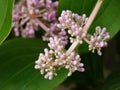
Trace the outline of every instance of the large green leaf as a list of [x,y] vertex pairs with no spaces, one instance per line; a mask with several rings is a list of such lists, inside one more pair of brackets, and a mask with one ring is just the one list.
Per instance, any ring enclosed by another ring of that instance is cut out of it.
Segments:
[[101,56],[100,58],[100,56],[96,54],[89,53],[85,55],[84,54],[82,58],[84,59],[83,62],[84,62],[86,71],[85,72],[86,76],[88,76],[91,81],[92,82],[88,84],[92,84],[93,89],[94,88],[97,88],[102,86],[104,80],[103,73],[103,60]]
[[102,57],[96,54],[89,53],[85,55],[83,55],[83,60],[84,58],[83,62],[85,63],[86,72],[91,75],[91,77],[95,80],[103,80],[103,61]]
[[107,79],[105,82],[105,86],[104,86],[103,90],[120,90],[120,72],[113,72]]
[[4,43],[0,46],[0,90],[34,90],[51,90],[60,84],[65,78],[66,80],[66,75],[67,71],[61,70],[57,73],[60,73],[52,80],[45,80],[41,74],[40,76],[39,70],[35,70],[34,67],[35,63],[34,63],[37,59],[40,52],[43,52],[44,48],[48,46],[46,45],[48,44],[44,43],[38,39],[13,39],[15,40],[11,40]]
[[0,0],[0,44],[6,39],[9,34],[11,29],[12,17],[12,12],[14,0]]
[[[110,37],[113,38],[120,29],[120,14],[119,10],[120,10],[119,0],[104,0],[103,4],[99,12],[90,28],[89,32],[92,33],[94,32],[96,26],[106,27],[108,32],[110,33]],[[89,16],[94,7],[96,2],[98,1],[96,0],[74,0],[76,1],[72,0],[59,0],[58,15],[59,17],[63,9],[64,10],[71,10],[75,13],[81,14],[80,15],[85,13],[85,15],[86,13],[88,17]],[[79,47],[79,49],[81,53],[85,53],[88,52],[87,45],[83,45]]]

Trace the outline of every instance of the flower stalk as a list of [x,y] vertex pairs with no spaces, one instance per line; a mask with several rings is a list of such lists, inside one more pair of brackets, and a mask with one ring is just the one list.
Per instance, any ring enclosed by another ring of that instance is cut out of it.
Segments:
[[[90,27],[96,16],[103,2],[103,0],[98,0],[93,10],[86,23],[84,27],[83,26],[83,31],[88,31]],[[79,43],[78,39],[77,41],[74,42],[67,51],[66,54],[69,55],[76,47]],[[85,39],[85,41],[86,41],[86,40]]]

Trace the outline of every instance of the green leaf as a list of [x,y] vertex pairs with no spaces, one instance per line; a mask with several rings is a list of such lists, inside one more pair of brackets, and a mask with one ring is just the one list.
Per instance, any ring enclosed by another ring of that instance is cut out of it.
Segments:
[[118,72],[114,72],[109,76],[105,82],[105,86],[104,86],[103,90],[120,90],[120,71]]
[[89,52],[88,44],[87,43],[83,43],[83,44],[80,45],[80,44],[77,46],[75,50],[77,50],[75,51],[81,55],[87,53],[85,52]]
[[85,65],[86,72],[87,74],[85,75],[88,75],[92,78],[90,79],[96,82],[102,83],[103,79],[104,79],[103,74],[103,61],[102,57],[96,54],[90,53],[89,53],[85,55],[84,54],[82,58],[84,59],[83,62]]
[[[99,12],[90,28],[89,32],[92,33],[95,31],[95,27],[97,26],[106,27],[108,32],[110,33],[110,37],[113,38],[117,33],[118,31],[119,33],[120,27],[120,14],[119,10],[120,10],[119,0],[104,0],[103,4]],[[80,15],[84,14],[84,13],[88,15],[86,16],[89,16],[95,5],[97,1],[98,0],[74,0],[76,1],[72,0],[59,0],[58,15],[59,17],[63,9],[64,10],[71,10],[75,13],[78,13]],[[88,51],[88,49],[85,49],[89,46],[85,45],[85,46],[83,45],[79,47],[78,50],[82,53],[80,54],[87,53]]]
[[12,12],[14,0],[0,0],[0,44],[6,39],[9,34],[11,30],[12,18]]
[[47,44],[42,42],[41,40],[37,39],[15,39],[8,41],[4,43],[0,46],[0,90],[35,90],[52,90],[62,82],[66,79],[67,75],[67,71],[63,70],[61,70],[58,72],[58,76],[54,77],[53,80],[48,80],[44,79],[44,76],[40,75],[39,70],[35,70],[34,67],[35,63],[34,63],[37,59],[39,55],[40,52],[43,52],[44,48],[47,47]]
[[59,0],[58,13],[58,15],[59,17],[63,9],[64,10],[71,10],[75,13],[78,13],[80,15],[84,13],[88,15],[90,14],[97,0],[75,0],[77,1],[71,0]]

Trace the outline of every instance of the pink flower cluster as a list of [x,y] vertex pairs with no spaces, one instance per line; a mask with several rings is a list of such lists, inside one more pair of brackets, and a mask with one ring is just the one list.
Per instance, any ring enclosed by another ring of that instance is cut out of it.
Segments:
[[[50,36],[48,45],[50,49],[51,50],[46,49],[44,50],[44,54],[42,53],[40,53],[38,60],[34,63],[36,63],[35,68],[40,70],[41,74],[44,74],[46,79],[51,79],[58,74],[55,72],[61,68],[64,68],[69,70],[68,75],[69,76],[74,72],[77,70],[78,71],[82,72],[86,69],[83,68],[84,64],[80,62],[82,61],[81,60],[80,55],[75,52],[74,49],[68,53],[67,52],[65,48],[65,47],[67,44],[66,40],[68,39],[66,38],[61,38],[58,36],[53,36],[55,37],[51,37]],[[101,51],[100,53],[101,48],[106,46],[107,44],[106,40],[110,38],[109,34],[110,33],[106,32],[106,28],[96,27],[96,32],[92,35],[88,34],[87,30],[84,30],[84,27],[88,19],[84,13],[82,16],[80,16],[77,14],[70,12],[72,11],[66,10],[68,11],[63,11],[61,15],[58,20],[59,20],[59,24],[57,25],[61,30],[62,34],[64,31],[64,37],[65,35],[69,34],[69,39],[72,45],[74,45],[74,42],[78,41],[81,45],[83,42],[83,41],[87,42],[89,46],[89,50],[92,50],[93,53],[96,48],[98,50],[98,54],[101,55]],[[66,33],[67,31],[67,34]]]
[[71,35],[70,40],[71,44],[72,43],[77,40],[81,43],[82,43],[82,39],[86,37],[87,31],[83,31],[83,27],[87,21],[88,18],[87,18],[85,14],[84,14],[81,16],[80,16],[77,14],[70,12],[72,11],[66,10],[68,11],[62,11],[62,13],[58,20],[59,20],[60,24],[58,24],[58,27],[62,29],[62,30],[66,30],[67,29],[68,30],[68,34],[70,34]]
[[72,54],[67,55],[66,52],[65,48],[66,42],[62,41],[60,38],[56,37],[51,37],[50,39],[50,43],[48,43],[48,45],[50,49],[51,50],[45,49],[44,50],[44,54],[42,53],[40,53],[38,60],[36,62],[35,68],[40,70],[41,75],[42,74],[45,74],[44,78],[51,80],[51,79],[58,74],[55,72],[61,68],[64,68],[69,70],[68,75],[69,76],[74,72],[77,70],[81,72],[85,71],[84,70],[83,65],[84,67],[83,63],[79,62],[81,61],[80,55],[79,55],[74,51],[70,53]]
[[91,34],[90,39],[89,43],[90,41],[89,46],[89,50],[92,50],[93,53],[96,48],[97,50],[99,55],[103,54],[100,52],[100,51],[102,47],[106,47],[107,45],[107,44],[106,40],[110,38],[110,36],[108,32],[106,32],[106,28],[102,28],[99,26],[96,27],[96,31],[92,36]]
[[52,2],[52,0],[20,0],[15,6],[13,12],[13,28],[16,36],[29,37],[35,37],[35,31],[37,31],[41,28],[40,27],[44,29],[46,33],[44,37],[43,36],[43,40],[48,40],[48,37],[55,34],[57,34],[61,31],[57,28],[57,23],[58,23],[56,18],[56,14],[58,3],[58,1]]
[[83,41],[87,42],[89,45],[89,50],[93,50],[92,51],[94,54],[94,50],[97,49],[99,55],[101,55],[101,48],[107,46],[107,44],[106,39],[107,41],[110,37],[109,33],[107,31],[106,33],[106,28],[102,28],[99,26],[96,27],[96,32],[92,35],[91,35],[87,32],[88,31],[83,29],[88,19],[84,13],[82,16],[80,16],[77,14],[70,12],[72,11],[66,10],[68,11],[63,11],[61,15],[58,20],[59,20],[60,24],[58,24],[58,27],[61,28],[62,31],[66,31],[66,29],[69,35],[70,33],[70,42],[73,43],[76,41],[80,41],[79,42],[81,45]]

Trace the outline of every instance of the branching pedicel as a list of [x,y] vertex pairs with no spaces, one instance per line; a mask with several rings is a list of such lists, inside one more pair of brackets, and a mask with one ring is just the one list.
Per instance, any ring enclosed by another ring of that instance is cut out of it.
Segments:
[[[48,40],[50,41],[48,45],[50,49],[51,50],[46,49],[45,48],[44,53],[45,54],[41,53],[38,59],[35,63],[36,63],[35,68],[40,70],[40,73],[45,75],[44,77],[51,80],[53,77],[57,75],[56,71],[61,68],[64,68],[69,70],[68,76],[69,76],[74,72],[77,70],[78,71],[82,72],[86,69],[83,68],[84,64],[82,62],[81,64],[81,59],[79,54],[77,54],[74,50],[78,44],[82,44],[84,40],[86,42],[87,42],[89,46],[89,50],[92,50],[93,53],[96,48],[97,50],[99,55],[101,55],[101,48],[107,46],[107,44],[106,40],[110,38],[109,34],[110,33],[106,32],[106,28],[102,28],[99,26],[96,27],[96,30],[94,34],[92,35],[89,35],[87,32],[95,17],[103,1],[102,0],[98,0],[98,1],[94,9],[89,18],[88,19],[84,13],[82,16],[80,16],[77,14],[70,12],[72,11],[66,10],[68,11],[63,11],[61,15],[58,20],[59,20],[60,24],[59,22],[58,26],[61,30],[62,31],[66,32],[70,35],[69,39],[71,44],[72,44],[68,50],[66,51],[65,47],[67,43],[57,36],[52,37]],[[89,36],[88,38],[88,34]]]

